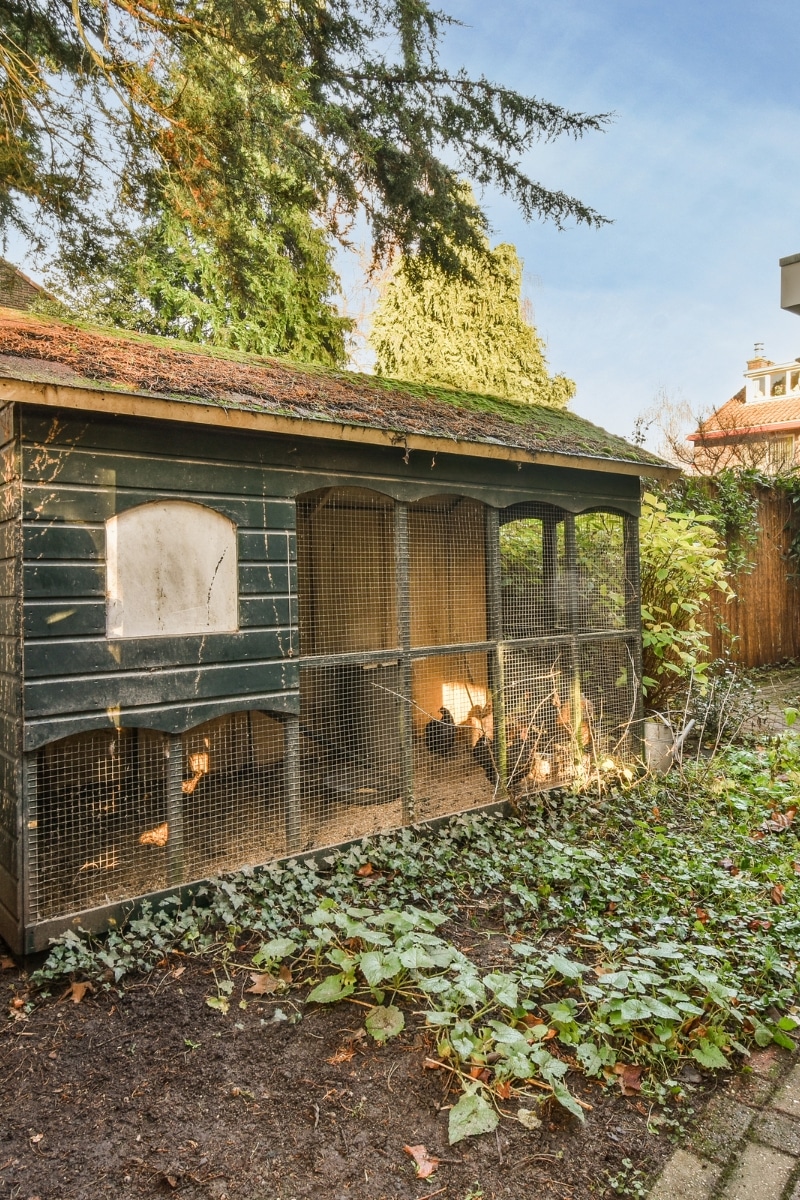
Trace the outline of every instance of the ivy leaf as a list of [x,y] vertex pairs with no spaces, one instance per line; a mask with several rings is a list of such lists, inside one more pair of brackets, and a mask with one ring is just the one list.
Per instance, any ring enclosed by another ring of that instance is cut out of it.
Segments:
[[258,966],[282,960],[297,952],[298,947],[297,943],[291,939],[278,937],[263,943],[253,959],[254,965]]
[[707,1038],[702,1038],[692,1051],[692,1055],[700,1065],[709,1069],[725,1069],[729,1067],[728,1061],[720,1049]]
[[551,1083],[553,1094],[559,1103],[568,1111],[578,1118],[581,1122],[585,1122],[585,1115],[581,1107],[563,1083],[556,1080]]
[[571,961],[556,953],[552,953],[547,960],[549,965],[564,979],[579,979],[589,969],[582,965]]
[[355,989],[354,983],[345,981],[345,977],[342,973],[328,976],[309,993],[306,1001],[323,1004],[336,1002],[352,994]]
[[388,1039],[397,1035],[404,1029],[405,1021],[402,1011],[396,1006],[392,1005],[385,1006],[379,1005],[370,1009],[365,1019],[366,1029],[376,1042],[382,1044]]
[[494,973],[483,977],[483,984],[493,993],[500,1004],[510,1008],[516,1008],[518,1001],[518,984],[513,976],[503,973]]
[[449,1144],[453,1145],[465,1138],[491,1132],[496,1128],[499,1122],[499,1116],[492,1106],[479,1094],[469,1094],[462,1096],[455,1106],[450,1110],[449,1121]]

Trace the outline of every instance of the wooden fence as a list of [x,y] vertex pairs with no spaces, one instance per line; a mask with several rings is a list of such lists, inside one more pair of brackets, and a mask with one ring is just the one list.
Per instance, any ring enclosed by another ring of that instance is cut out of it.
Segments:
[[[738,598],[727,604],[722,596],[712,602],[708,625],[712,633],[711,648],[714,658],[729,653],[733,660],[747,667],[762,666],[800,657],[800,582],[793,576],[798,564],[788,559],[790,536],[789,527],[794,508],[790,498],[783,494],[759,487],[759,540],[749,554],[756,567],[750,572],[741,572],[731,583]],[[720,620],[730,632],[720,629]]]

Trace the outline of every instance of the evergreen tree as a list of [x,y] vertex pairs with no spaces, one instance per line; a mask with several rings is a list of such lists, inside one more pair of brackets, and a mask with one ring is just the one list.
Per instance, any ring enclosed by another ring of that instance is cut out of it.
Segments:
[[564,408],[576,390],[573,382],[561,375],[548,377],[543,344],[535,329],[524,318],[521,302],[522,265],[513,245],[502,244],[480,255],[471,252],[464,261],[467,277],[448,276],[431,264],[402,260],[381,294],[373,320],[370,341],[376,353],[376,371],[383,376],[442,385],[466,391],[491,394],[506,399]]
[[[90,226],[72,224],[64,230],[54,284],[81,316],[108,324],[265,354],[277,353],[336,366],[346,362],[345,334],[352,323],[338,314],[332,296],[338,286],[329,236],[312,214],[317,198],[279,142],[271,122],[270,104],[231,55],[210,57],[191,45],[173,71],[176,96],[172,111],[177,124],[167,148],[168,160],[150,179],[142,200],[143,218],[131,226],[120,212]],[[247,170],[231,174],[221,187],[201,155],[192,160],[185,127],[201,119],[207,128],[222,127],[249,143]]]
[[[357,211],[366,211],[378,256],[397,249],[417,253],[455,271],[461,246],[480,250],[484,222],[460,192],[460,177],[496,186],[515,199],[524,215],[597,224],[603,219],[583,202],[535,182],[520,166],[520,158],[537,140],[601,129],[606,117],[575,113],[439,64],[439,41],[450,19],[421,0],[225,0],[0,0],[0,222],[35,235],[46,217],[59,233],[71,228],[89,236],[109,210],[130,227],[153,206],[170,208],[170,188],[212,198],[212,213],[223,214],[227,202],[249,191],[255,154],[281,166],[265,201],[278,225],[286,180],[309,196],[308,208],[328,232],[341,237]],[[218,254],[226,254],[244,233],[236,222],[215,239]],[[215,102],[197,102],[201,83]]]

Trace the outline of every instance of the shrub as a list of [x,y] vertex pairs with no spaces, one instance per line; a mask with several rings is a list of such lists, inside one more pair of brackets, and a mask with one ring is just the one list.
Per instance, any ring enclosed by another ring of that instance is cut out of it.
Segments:
[[643,681],[648,707],[658,709],[666,705],[674,694],[682,689],[690,676],[703,687],[711,663],[708,654],[710,634],[700,619],[702,611],[714,590],[732,600],[734,594],[727,578],[724,543],[713,516],[673,509],[650,491],[643,498],[640,532],[643,644]]

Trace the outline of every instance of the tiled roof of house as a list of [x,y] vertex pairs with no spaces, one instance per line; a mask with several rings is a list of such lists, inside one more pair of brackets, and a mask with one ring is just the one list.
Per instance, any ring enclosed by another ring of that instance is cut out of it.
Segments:
[[[580,456],[642,466],[642,474],[672,470],[663,460],[570,412],[445,389],[298,364],[287,360],[255,356],[130,333],[106,330],[0,310],[0,377],[39,384],[117,392],[232,410],[298,419],[298,431],[313,437],[316,423],[336,423],[386,431],[402,446],[405,436],[418,435],[459,442],[458,451],[468,453],[468,445],[486,444],[525,451]],[[113,412],[113,393],[108,404]]]
[[780,427],[796,423],[800,429],[800,396],[778,397],[745,403],[745,387],[702,422],[700,428],[688,437],[690,441],[701,441],[709,435],[734,437],[744,435],[751,431],[764,431],[764,427],[774,425]]

